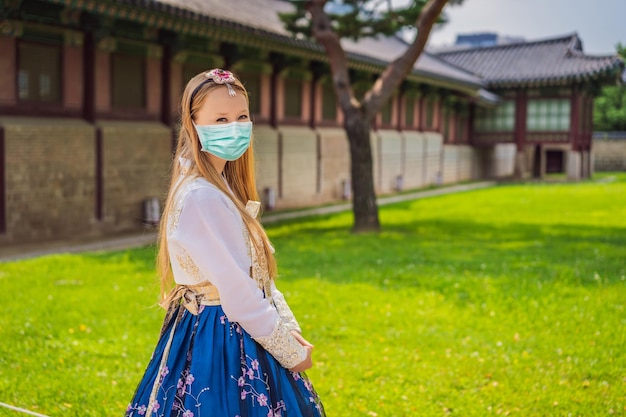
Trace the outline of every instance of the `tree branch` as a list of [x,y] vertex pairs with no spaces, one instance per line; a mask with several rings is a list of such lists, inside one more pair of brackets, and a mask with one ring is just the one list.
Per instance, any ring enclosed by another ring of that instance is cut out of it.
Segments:
[[314,37],[326,50],[331,68],[331,72],[333,76],[333,84],[339,105],[343,109],[344,113],[356,106],[356,100],[353,99],[353,94],[348,69],[348,64],[346,55],[339,38],[333,28],[330,20],[324,9],[327,0],[312,0],[307,3],[307,9],[311,14],[311,18]]
[[415,63],[423,51],[433,26],[448,0],[429,0],[422,10],[416,22],[417,35],[413,42],[402,55],[389,64],[374,84],[374,85],[366,94],[362,102],[364,108],[370,118],[374,116],[381,108],[394,91],[411,71]]

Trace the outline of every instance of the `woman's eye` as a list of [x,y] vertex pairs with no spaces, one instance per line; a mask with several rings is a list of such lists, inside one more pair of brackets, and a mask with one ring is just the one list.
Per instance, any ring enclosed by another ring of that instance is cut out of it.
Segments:
[[241,115],[240,117],[239,115],[239,120],[244,120],[248,119],[248,116],[246,115]]
[[218,122],[227,122],[227,119],[224,117],[220,117],[222,118],[219,118],[215,121]]

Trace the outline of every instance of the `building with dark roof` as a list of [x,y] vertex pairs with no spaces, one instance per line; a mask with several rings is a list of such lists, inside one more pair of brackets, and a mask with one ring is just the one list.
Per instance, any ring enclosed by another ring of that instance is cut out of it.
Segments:
[[[163,200],[176,130],[179,97],[188,78],[213,67],[227,68],[238,74],[249,90],[258,165],[258,186],[269,209],[319,204],[349,198],[349,154],[341,114],[336,104],[326,55],[318,43],[289,35],[276,14],[290,9],[290,2],[279,0],[9,0],[0,1],[0,246],[14,243],[125,232],[154,221],[153,202]],[[592,99],[600,84],[614,81],[624,65],[614,57],[585,57],[577,35],[552,40],[437,54],[424,51],[403,84],[377,116],[371,136],[376,190],[380,193],[473,179],[513,176],[516,159],[523,172],[543,173],[561,170],[573,178],[588,177]],[[389,62],[403,52],[407,44],[399,38],[376,38],[344,42],[356,94],[362,94]]]
[[501,104],[491,109],[477,109],[473,118],[473,144],[490,146],[494,143],[515,142],[517,150],[517,166],[522,176],[528,172],[540,178],[546,173],[566,172],[570,178],[586,178],[591,174],[592,166],[590,153],[592,141],[593,99],[602,85],[618,82],[624,70],[624,62],[616,56],[590,56],[583,53],[582,42],[576,33],[565,36],[537,41],[442,52],[437,55],[447,62],[473,73],[484,81],[485,87],[502,98]]
[[564,36],[536,41],[473,48],[448,52],[441,52],[437,56],[480,77],[489,89],[516,88],[530,88],[580,85],[590,83],[602,84],[617,79],[623,71],[623,62],[618,56],[590,56],[583,53],[581,40],[576,33]]

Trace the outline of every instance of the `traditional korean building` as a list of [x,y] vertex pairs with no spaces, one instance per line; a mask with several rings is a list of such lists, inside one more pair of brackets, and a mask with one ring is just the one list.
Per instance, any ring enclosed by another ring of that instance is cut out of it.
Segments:
[[472,141],[475,146],[490,146],[494,143],[516,143],[517,162],[521,176],[543,177],[547,173],[566,172],[570,179],[588,178],[592,170],[591,147],[593,112],[593,99],[602,85],[619,82],[625,65],[617,56],[588,56],[583,53],[582,42],[576,33],[566,36],[550,39],[445,52],[438,55],[446,61],[481,77],[486,87],[503,99],[499,105],[491,109],[477,108],[473,118],[473,128]]
[[[99,236],[136,230],[157,219],[147,203],[164,200],[177,124],[177,103],[189,77],[212,67],[223,67],[238,73],[250,93],[258,166],[258,185],[267,208],[283,208],[319,204],[349,198],[349,160],[348,145],[330,81],[329,67],[322,46],[287,34],[276,13],[290,10],[290,2],[279,0],[184,1],[180,0],[0,0],[0,245],[83,236]],[[461,53],[422,54],[408,78],[377,117],[372,137],[376,189],[381,194],[428,185],[513,175],[516,156],[539,175],[559,169],[558,162],[574,179],[589,175],[588,155],[592,97],[599,85],[613,81],[624,65],[616,57],[594,58],[583,55],[578,38],[572,34],[569,45],[542,49],[551,66],[542,64],[543,72],[515,72],[516,78],[505,75],[522,61],[493,60],[492,67],[473,67]],[[362,92],[406,44],[397,38],[378,38],[344,43],[356,92]],[[545,44],[563,45],[562,39],[528,44],[533,52]],[[521,54],[534,61],[538,57],[513,48],[502,56]],[[535,66],[528,60],[522,68]]]

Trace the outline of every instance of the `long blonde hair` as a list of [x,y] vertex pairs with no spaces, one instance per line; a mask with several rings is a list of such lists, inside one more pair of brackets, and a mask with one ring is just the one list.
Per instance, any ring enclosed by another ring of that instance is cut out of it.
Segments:
[[[161,299],[165,298],[174,285],[174,280],[169,256],[167,234],[167,223],[175,201],[175,196],[180,185],[177,180],[182,173],[178,158],[183,157],[191,162],[187,175],[203,177],[215,186],[231,199],[237,208],[250,235],[260,237],[251,239],[258,256],[266,258],[270,278],[276,278],[276,264],[269,240],[261,224],[246,211],[245,206],[248,200],[259,200],[256,184],[253,144],[253,137],[250,146],[238,160],[226,162],[223,174],[234,195],[229,191],[220,174],[209,161],[208,154],[202,151],[198,136],[192,122],[209,92],[217,88],[225,88],[227,86],[208,81],[204,72],[193,77],[187,84],[183,93],[180,110],[181,124],[174,156],[169,190],[159,227],[159,244],[157,260],[157,269],[160,276],[161,290]],[[238,78],[232,85],[235,90],[243,94],[249,104],[247,91]]]

